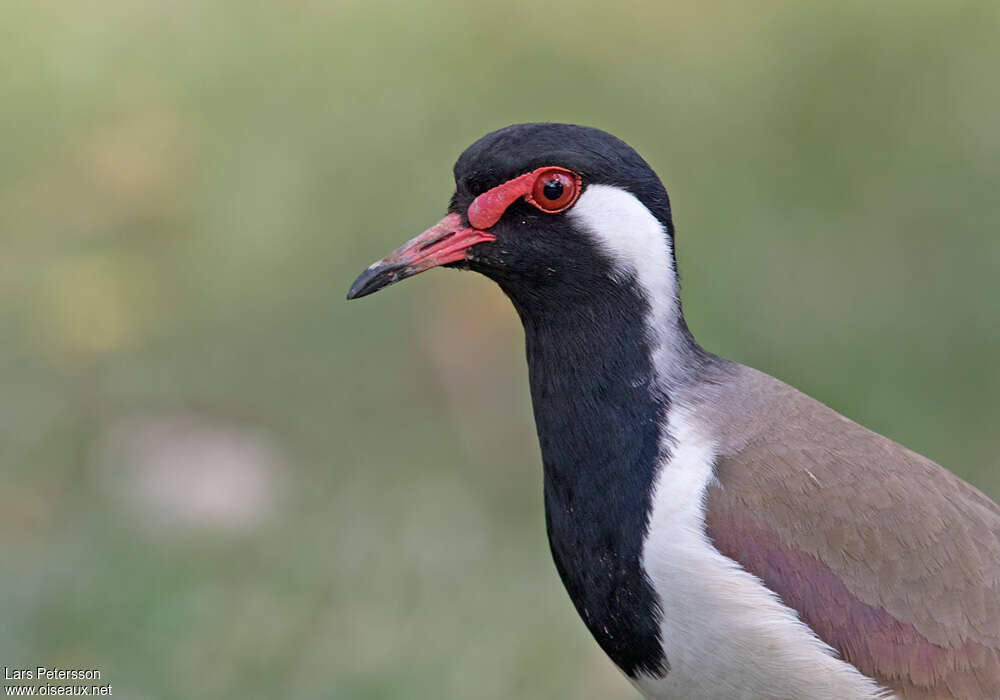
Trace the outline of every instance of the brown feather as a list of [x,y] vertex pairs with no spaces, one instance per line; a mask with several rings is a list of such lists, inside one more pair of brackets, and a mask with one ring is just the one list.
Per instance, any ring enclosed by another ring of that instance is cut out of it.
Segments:
[[943,698],[969,700],[1000,698],[1000,508],[982,493],[933,462],[849,420],[785,384],[753,369],[737,366],[714,386],[713,395],[691,398],[699,415],[709,415],[712,434],[730,436],[718,444],[717,480],[707,497],[706,527],[718,549],[759,577],[823,639],[863,672],[894,690],[901,699]]

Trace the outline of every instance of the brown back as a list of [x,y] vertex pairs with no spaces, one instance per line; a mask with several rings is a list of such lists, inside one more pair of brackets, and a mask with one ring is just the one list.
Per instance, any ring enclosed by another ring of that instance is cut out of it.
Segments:
[[707,531],[718,549],[759,577],[823,639],[860,670],[896,691],[900,699],[947,698],[970,700],[1000,699],[1000,507],[973,487],[931,461],[847,419],[778,380],[751,369],[737,366],[731,376],[718,383],[697,414],[709,416],[711,433],[724,436],[716,469],[718,483],[709,490],[706,517]]

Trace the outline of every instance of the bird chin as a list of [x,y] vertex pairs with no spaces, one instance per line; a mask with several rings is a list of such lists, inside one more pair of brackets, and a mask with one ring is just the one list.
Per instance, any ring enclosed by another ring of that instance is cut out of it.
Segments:
[[497,271],[496,263],[488,257],[474,254],[467,254],[466,258],[453,262],[441,266],[443,267],[458,270],[475,272],[490,277]]

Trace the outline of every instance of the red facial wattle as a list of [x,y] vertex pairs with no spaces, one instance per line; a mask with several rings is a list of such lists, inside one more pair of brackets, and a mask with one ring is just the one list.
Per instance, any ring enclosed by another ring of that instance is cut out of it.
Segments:
[[[467,214],[470,225],[483,230],[496,224],[510,205],[520,198],[524,198],[534,206],[547,213],[558,213],[567,209],[577,200],[581,187],[581,177],[571,170],[554,166],[545,166],[507,181],[478,196],[469,206]],[[563,188],[560,197],[556,200],[550,200],[545,195],[545,185],[553,180],[558,181]]]

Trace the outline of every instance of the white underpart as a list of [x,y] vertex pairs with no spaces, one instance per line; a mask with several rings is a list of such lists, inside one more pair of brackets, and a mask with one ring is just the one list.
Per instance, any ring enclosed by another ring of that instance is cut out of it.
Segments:
[[[712,436],[699,433],[697,418],[675,403],[671,409],[662,454],[667,455],[655,484],[649,530],[643,549],[643,566],[662,607],[661,641],[670,671],[662,678],[643,676],[631,680],[646,697],[662,699],[868,700],[887,697],[874,682],[843,661],[757,578],[714,548],[705,532],[705,498],[712,479],[715,451]],[[590,185],[570,212],[578,227],[593,236],[623,276],[635,276],[650,304],[649,327],[654,335],[656,377],[666,389],[673,383],[676,358],[677,285],[668,236],[659,221],[634,195],[613,186]]]

